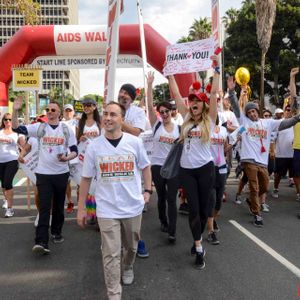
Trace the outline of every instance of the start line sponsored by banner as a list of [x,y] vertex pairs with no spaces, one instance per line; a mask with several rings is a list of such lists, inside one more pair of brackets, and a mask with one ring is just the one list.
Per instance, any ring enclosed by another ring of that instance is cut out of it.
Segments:
[[164,76],[170,76],[168,75],[178,74],[191,73],[201,71],[205,71],[211,68],[211,62],[210,58],[213,54],[214,50],[214,41],[212,37],[208,39],[200,40],[199,41],[177,44],[167,46],[166,57],[166,65],[164,69]]
[[[78,55],[74,56],[42,56],[38,57],[32,62],[31,66],[43,68],[41,69],[45,70],[61,70],[66,71],[72,69],[88,69],[105,68],[105,55]],[[142,61],[140,57],[136,55],[118,55],[117,66],[119,68],[142,68]]]

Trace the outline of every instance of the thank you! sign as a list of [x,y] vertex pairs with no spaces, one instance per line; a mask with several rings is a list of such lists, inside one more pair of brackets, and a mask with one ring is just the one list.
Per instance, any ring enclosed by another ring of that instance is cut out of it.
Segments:
[[42,86],[42,71],[40,68],[22,67],[14,67],[12,71],[13,71],[13,90],[16,91],[37,91],[41,90]]
[[211,66],[211,62],[210,58],[213,54],[214,48],[214,42],[213,38],[208,38],[210,39],[206,39],[193,42],[171,45],[167,47],[166,56],[166,65],[164,69],[164,76],[176,74],[192,73],[195,72],[208,70]]

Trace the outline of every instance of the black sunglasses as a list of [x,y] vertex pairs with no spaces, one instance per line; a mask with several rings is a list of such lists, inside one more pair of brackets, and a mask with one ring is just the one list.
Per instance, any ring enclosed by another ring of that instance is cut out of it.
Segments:
[[47,111],[45,112],[54,112],[52,113],[56,112],[56,109],[52,108],[51,109],[49,108],[44,109]]
[[83,107],[91,107],[93,105],[90,103],[85,103],[87,104],[83,104]]
[[162,114],[160,115],[167,114],[171,111],[167,109],[165,110],[163,110],[158,113]]
[[5,118],[4,121],[11,121],[12,119]]
[[272,116],[273,115],[268,114],[264,114],[266,115],[263,115],[263,117],[268,118]]

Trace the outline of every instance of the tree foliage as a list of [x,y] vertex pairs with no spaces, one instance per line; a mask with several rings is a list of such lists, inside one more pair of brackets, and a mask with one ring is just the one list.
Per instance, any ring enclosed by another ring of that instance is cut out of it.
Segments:
[[86,98],[90,98],[96,101],[98,105],[98,107],[102,107],[104,99],[104,97],[96,94],[88,94],[83,96],[82,95],[81,100],[84,100]]
[[154,102],[156,103],[164,101],[166,101],[170,100],[171,96],[170,97],[169,84],[167,83],[164,83],[154,86],[153,90],[153,94]]
[[41,14],[40,4],[32,0],[3,0],[0,5],[5,7],[9,9],[15,9],[24,17],[24,21],[26,25],[36,25],[40,23],[40,12]]
[[[289,80],[289,72],[292,67],[299,65],[300,41],[299,29],[300,27],[300,2],[297,0],[277,0],[276,15],[269,51],[266,56],[265,81],[265,94],[269,95],[274,105],[281,105]],[[225,73],[234,74],[236,69],[242,66],[249,69],[251,76],[250,86],[253,92],[253,97],[258,97],[260,86],[260,61],[261,53],[256,36],[256,22],[255,5],[254,1],[243,1],[243,6],[238,11],[236,20],[232,20],[228,26],[227,31],[228,38],[225,41],[224,53],[225,59]]]

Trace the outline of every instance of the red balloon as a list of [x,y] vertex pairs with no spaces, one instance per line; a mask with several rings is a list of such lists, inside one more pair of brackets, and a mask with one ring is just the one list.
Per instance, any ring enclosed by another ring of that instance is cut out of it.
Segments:
[[198,81],[197,81],[192,84],[194,85],[192,85],[194,90],[199,90],[201,87],[201,83]]

